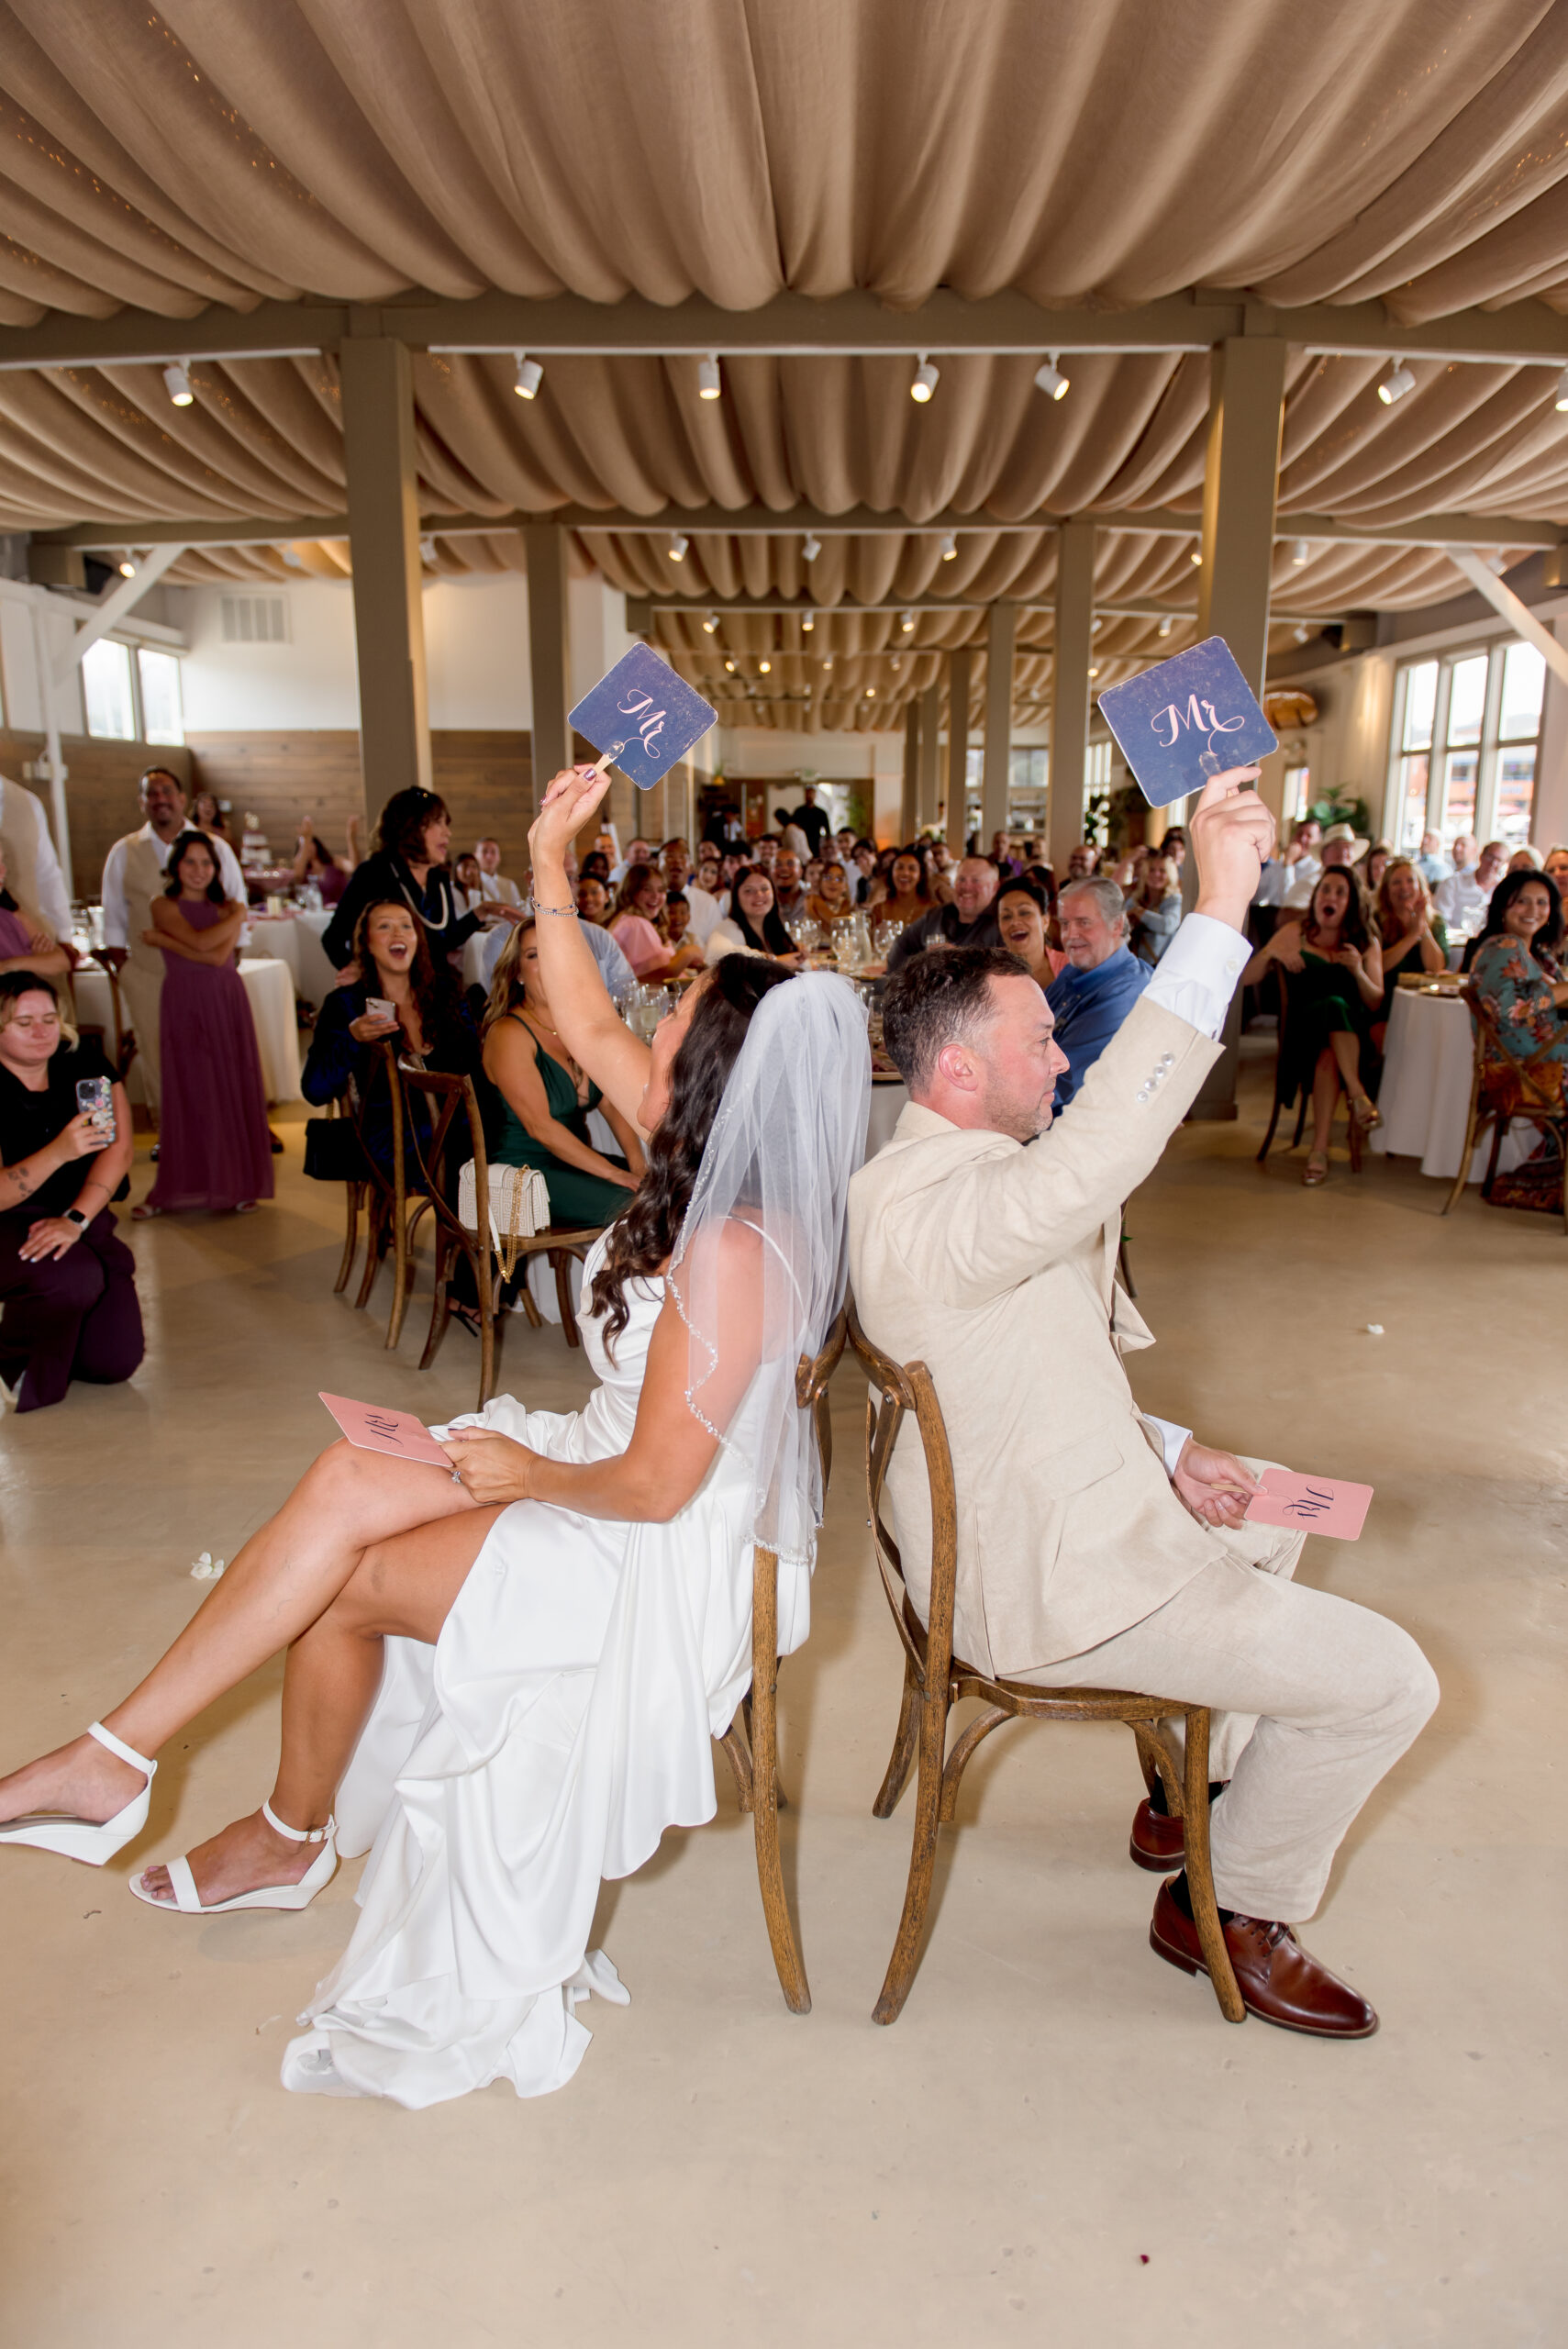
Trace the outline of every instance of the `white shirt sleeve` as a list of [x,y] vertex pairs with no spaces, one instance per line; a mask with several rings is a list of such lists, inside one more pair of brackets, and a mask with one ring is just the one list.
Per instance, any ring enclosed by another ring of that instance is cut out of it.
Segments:
[[72,928],[70,897],[43,808],[35,795],[9,784],[5,788],[31,807],[36,829],[36,859],[35,880],[36,909],[53,932],[57,941],[69,941]]
[[1228,925],[1195,912],[1187,914],[1144,991],[1143,998],[1164,1008],[1211,1039],[1219,1037],[1231,997],[1251,952],[1246,938]]
[[123,839],[112,847],[106,859],[102,880],[102,896],[105,942],[108,947],[128,950],[128,908],[126,896],[124,876],[127,843]]
[[1143,1412],[1142,1417],[1146,1425],[1154,1431],[1161,1446],[1167,1475],[1173,1478],[1183,1450],[1192,1435],[1192,1430],[1164,1420],[1151,1413]]

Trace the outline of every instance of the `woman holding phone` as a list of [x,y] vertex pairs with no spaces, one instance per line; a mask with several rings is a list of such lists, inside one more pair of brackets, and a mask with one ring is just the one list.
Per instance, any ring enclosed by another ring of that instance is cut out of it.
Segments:
[[480,1047],[471,1014],[449,967],[435,965],[424,929],[399,896],[377,895],[362,907],[353,932],[349,976],[332,992],[320,1010],[301,1081],[306,1100],[322,1107],[351,1091],[372,1104],[361,1133],[366,1148],[389,1180],[394,1162],[390,1098],[385,1087],[370,1088],[377,1045],[393,1042],[400,1057],[447,1074],[476,1074]]
[[109,1201],[122,1187],[132,1160],[131,1122],[126,1097],[95,1043],[80,1041],[50,983],[25,970],[0,973],[0,1412],[27,1412],[61,1401],[72,1378],[107,1385],[129,1378],[145,1351],[130,1252],[117,1237]]

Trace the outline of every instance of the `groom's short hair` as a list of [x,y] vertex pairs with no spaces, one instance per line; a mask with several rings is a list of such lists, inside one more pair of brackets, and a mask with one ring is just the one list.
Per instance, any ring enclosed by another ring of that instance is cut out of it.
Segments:
[[1019,957],[1001,948],[931,948],[912,957],[887,982],[883,1003],[883,1030],[886,1051],[910,1089],[923,1088],[932,1076],[940,1052],[950,1042],[969,1041],[992,1015],[991,982],[997,978],[1032,975]]

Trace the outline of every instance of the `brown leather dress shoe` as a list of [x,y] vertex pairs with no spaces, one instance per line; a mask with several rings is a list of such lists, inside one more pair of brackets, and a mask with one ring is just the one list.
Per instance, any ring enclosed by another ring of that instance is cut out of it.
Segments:
[[[1289,1925],[1236,1914],[1223,1929],[1240,1994],[1249,2012],[1270,2023],[1307,2034],[1334,2039],[1363,2039],[1376,2032],[1380,2019],[1368,2002],[1304,1950]],[[1168,1962],[1191,1974],[1207,1973],[1195,1924],[1174,1903],[1168,1882],[1157,1895],[1150,1933],[1151,1947]]]
[[1129,1857],[1141,1868],[1167,1875],[1180,1868],[1185,1860],[1184,1821],[1154,1811],[1146,1797],[1136,1810],[1129,1838]]

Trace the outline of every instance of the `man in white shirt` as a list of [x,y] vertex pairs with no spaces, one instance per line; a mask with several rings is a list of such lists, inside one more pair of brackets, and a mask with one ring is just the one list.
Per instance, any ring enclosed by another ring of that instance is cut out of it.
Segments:
[[477,841],[473,852],[480,868],[479,903],[497,903],[519,907],[523,902],[517,885],[501,874],[502,851],[499,841],[487,837]]
[[[1356,836],[1349,823],[1335,823],[1321,834],[1320,858],[1313,855],[1310,849],[1297,860],[1292,870],[1283,902],[1288,911],[1305,910],[1322,873],[1336,869],[1349,870],[1354,860]],[[1310,819],[1315,840],[1319,830],[1315,819]]]
[[1453,868],[1449,860],[1442,855],[1440,837],[1436,831],[1429,830],[1422,834],[1419,853],[1415,862],[1430,887],[1434,888],[1451,874]]
[[612,889],[617,889],[625,880],[628,874],[634,866],[652,863],[654,853],[652,844],[641,836],[635,836],[628,843],[625,858],[611,869],[609,879]]
[[661,856],[667,890],[684,895],[690,909],[692,933],[704,948],[722,916],[717,899],[693,879],[691,862],[685,841],[676,836],[664,843]]
[[0,776],[0,841],[4,846],[10,892],[24,908],[39,916],[60,942],[69,941],[72,930],[70,894],[61,868],[40,800],[25,786]]
[[[1199,879],[1196,906],[1056,1130],[1052,1097],[1065,1061],[1039,987],[1014,958],[978,949],[917,957],[887,985],[884,1039],[911,1091],[892,1140],[851,1182],[849,1228],[851,1287],[865,1334],[894,1359],[928,1364],[945,1422],[956,1487],[955,1654],[982,1673],[1038,1685],[1135,1690],[1214,1709],[1212,1860],[1224,1934],[1248,2011],[1284,2027],[1337,2040],[1371,2036],[1378,2019],[1364,1998],[1302,1949],[1291,1927],[1317,1909],[1339,1843],[1367,1797],[1429,1719],[1438,1694],[1431,1670],[1407,1633],[1374,1613],[1292,1580],[1302,1535],[1245,1521],[1255,1468],[1138,1410],[1120,1358],[1152,1337],[1114,1279],[1122,1203],[1149,1174],[1221,1051],[1218,1040],[1248,952],[1243,928],[1273,821],[1255,793],[1236,787],[1251,768],[1207,785],[1190,824]],[[932,1513],[917,1433],[906,1421],[890,1461],[886,1490],[913,1604],[929,1605]],[[1150,1935],[1154,1953],[1189,1974],[1206,1970],[1183,1871],[1160,1889]],[[1219,1249],[1211,1283],[1245,1292],[1245,1263]],[[1162,1850],[1140,1848],[1140,1806],[1132,1856],[1156,1868],[1177,1858],[1170,1820]]]
[[1322,829],[1316,818],[1307,817],[1296,824],[1290,844],[1265,863],[1253,902],[1266,907],[1282,907],[1293,885],[1305,878],[1307,900],[1323,867],[1317,852]]
[[1473,871],[1460,863],[1461,850],[1475,844],[1462,836],[1454,842],[1455,869],[1451,877],[1440,883],[1434,894],[1435,908],[1450,930],[1472,934],[1480,927],[1494,889],[1507,869],[1508,852],[1505,842],[1496,840],[1486,842]]
[[[171,846],[187,823],[184,789],[169,769],[149,769],[140,779],[138,796],[146,820],[139,831],[124,837],[111,847],[104,870],[102,887],[105,941],[101,958],[117,971],[135,1035],[150,1108],[157,1113],[161,1095],[160,1022],[165,957],[161,950],[145,945],[142,934],[151,927],[151,901],[161,894]],[[227,898],[244,907],[248,902],[246,885],[238,861],[227,841],[207,835]]]

